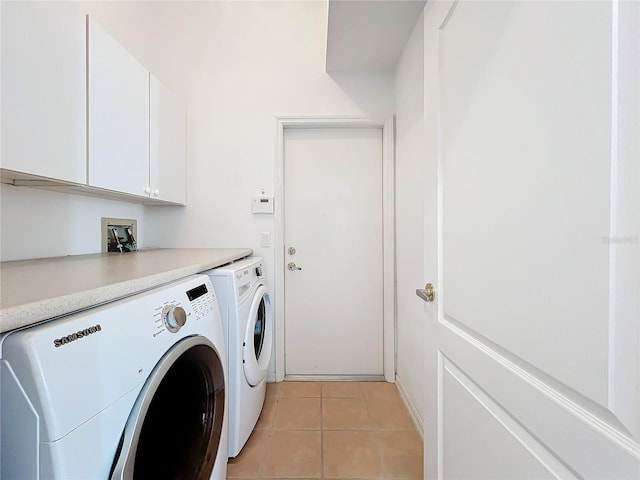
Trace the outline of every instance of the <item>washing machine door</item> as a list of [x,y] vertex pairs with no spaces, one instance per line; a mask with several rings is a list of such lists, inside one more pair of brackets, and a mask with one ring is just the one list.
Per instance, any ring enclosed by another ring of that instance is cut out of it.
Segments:
[[271,355],[273,340],[273,324],[272,311],[270,297],[264,284],[260,284],[255,292],[249,313],[249,316],[243,344],[243,365],[245,377],[249,385],[254,386],[258,385],[266,376]]
[[225,397],[224,371],[221,358],[213,344],[206,337],[195,336],[183,339],[164,355],[147,380],[127,421],[112,471],[111,479],[147,479],[160,478],[208,480],[211,476],[219,447],[223,424]]

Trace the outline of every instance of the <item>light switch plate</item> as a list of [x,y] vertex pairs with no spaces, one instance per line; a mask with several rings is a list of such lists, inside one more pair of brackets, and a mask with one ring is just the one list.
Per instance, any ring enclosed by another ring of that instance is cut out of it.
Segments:
[[270,247],[270,233],[268,232],[261,232],[261,247]]

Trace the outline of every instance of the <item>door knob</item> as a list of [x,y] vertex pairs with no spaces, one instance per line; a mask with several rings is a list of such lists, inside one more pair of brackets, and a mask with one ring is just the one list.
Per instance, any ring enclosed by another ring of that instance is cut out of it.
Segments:
[[432,283],[427,283],[424,289],[430,302],[434,301],[435,297],[435,288]]
[[436,290],[432,283],[427,283],[423,289],[416,289],[416,294],[422,299],[426,302],[433,302],[435,299],[435,294]]
[[289,262],[287,265],[288,270],[291,271],[302,270],[302,268],[297,266],[296,265],[294,262]]

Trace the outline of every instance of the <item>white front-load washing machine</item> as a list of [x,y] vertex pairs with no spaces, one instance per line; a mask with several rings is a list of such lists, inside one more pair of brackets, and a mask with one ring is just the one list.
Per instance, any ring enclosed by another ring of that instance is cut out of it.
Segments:
[[1,384],[0,477],[4,479],[120,479],[179,478],[224,480],[226,476],[227,437],[226,351],[218,304],[209,276],[193,275],[177,282],[70,315],[0,335]]
[[250,257],[219,268],[204,272],[210,276],[220,303],[220,308],[227,341],[229,381],[229,436],[228,451],[229,457],[236,457],[246,443],[256,424],[264,403],[266,388],[266,378],[273,347],[273,334],[274,328],[271,302],[264,270],[263,259],[259,257]]

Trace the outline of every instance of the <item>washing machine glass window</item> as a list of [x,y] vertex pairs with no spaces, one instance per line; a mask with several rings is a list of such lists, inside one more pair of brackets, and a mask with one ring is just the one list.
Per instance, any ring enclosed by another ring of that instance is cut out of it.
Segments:
[[254,329],[254,346],[255,356],[259,359],[261,354],[264,341],[265,333],[266,315],[265,310],[265,305],[264,298],[262,298],[258,307],[258,309]]
[[273,338],[273,322],[270,305],[270,297],[265,286],[261,284],[258,287],[253,297],[253,300],[249,314],[247,329],[243,345],[243,365],[246,379],[250,386],[258,385],[266,376],[268,365],[270,360]]
[[165,354],[153,371],[138,398],[125,427],[120,448],[112,473],[111,479],[187,478],[209,479],[212,473],[220,442],[224,412],[225,394],[224,372],[221,359],[213,345],[204,337],[187,337]]

